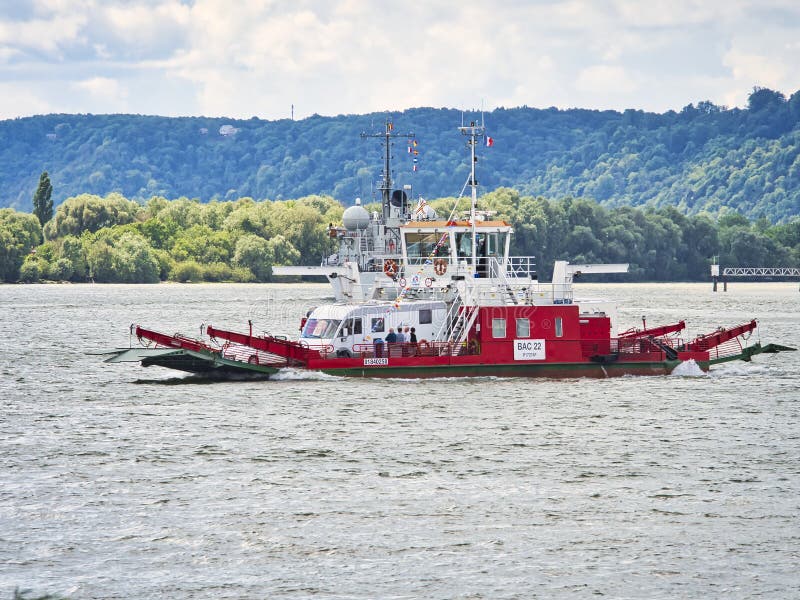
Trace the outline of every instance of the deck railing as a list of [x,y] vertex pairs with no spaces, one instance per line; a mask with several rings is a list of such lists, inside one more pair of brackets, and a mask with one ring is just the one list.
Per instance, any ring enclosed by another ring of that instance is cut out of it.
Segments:
[[431,356],[455,356],[479,354],[479,346],[465,342],[428,342],[423,340],[417,343],[406,342],[400,343],[356,344],[352,347],[353,356],[367,358],[385,358]]

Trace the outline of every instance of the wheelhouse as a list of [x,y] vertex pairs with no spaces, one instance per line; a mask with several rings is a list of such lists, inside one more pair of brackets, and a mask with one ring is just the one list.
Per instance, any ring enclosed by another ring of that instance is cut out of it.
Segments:
[[425,266],[435,266],[434,272],[440,276],[449,271],[453,274],[474,277],[494,277],[499,272],[507,272],[512,261],[509,256],[511,237],[513,230],[510,224],[504,221],[476,221],[474,228],[469,221],[450,221],[412,222],[401,227],[402,256],[404,271],[408,273]]

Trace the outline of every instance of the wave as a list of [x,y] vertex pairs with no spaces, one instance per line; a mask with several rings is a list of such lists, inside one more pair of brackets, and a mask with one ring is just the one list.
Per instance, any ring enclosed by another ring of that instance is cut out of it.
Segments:
[[319,381],[337,381],[343,379],[341,377],[328,374],[318,371],[290,368],[279,369],[278,372],[270,376],[270,380],[279,381],[300,381],[304,380]]
[[708,373],[702,370],[695,360],[692,359],[682,362],[671,371],[671,375],[685,377],[704,377],[708,375]]

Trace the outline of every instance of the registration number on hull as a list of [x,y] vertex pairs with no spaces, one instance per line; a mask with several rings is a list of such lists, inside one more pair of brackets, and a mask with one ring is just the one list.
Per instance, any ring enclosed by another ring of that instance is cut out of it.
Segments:
[[389,364],[388,358],[365,358],[363,362],[364,366],[384,366]]

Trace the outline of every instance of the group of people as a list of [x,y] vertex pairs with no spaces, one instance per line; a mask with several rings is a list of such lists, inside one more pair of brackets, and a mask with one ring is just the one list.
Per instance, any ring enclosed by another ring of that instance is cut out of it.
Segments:
[[379,338],[375,340],[375,356],[383,356],[384,351],[383,348],[384,342],[388,346],[387,352],[395,355],[391,349],[391,345],[401,348],[402,356],[415,356],[417,351],[417,339],[415,327],[403,326],[399,326],[396,332],[394,328],[389,328],[388,332],[383,341]]
[[388,333],[385,338],[386,343],[407,343],[417,344],[417,338],[414,327],[404,326],[406,327],[400,326],[396,331],[390,327]]

